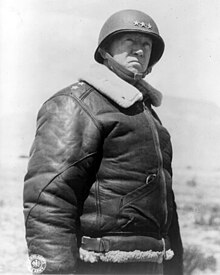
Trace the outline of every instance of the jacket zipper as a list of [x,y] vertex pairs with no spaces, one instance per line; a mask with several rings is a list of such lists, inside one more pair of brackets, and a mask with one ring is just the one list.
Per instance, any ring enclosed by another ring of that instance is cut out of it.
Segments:
[[163,169],[163,158],[161,150],[158,132],[152,115],[148,107],[143,103],[144,108],[145,112],[144,112],[151,129],[152,134],[154,143],[154,145],[158,161],[158,165],[159,171],[161,175],[162,179],[163,198],[163,202],[165,211],[165,215],[164,226],[167,222],[168,211],[167,208],[167,193],[166,188],[165,177]]

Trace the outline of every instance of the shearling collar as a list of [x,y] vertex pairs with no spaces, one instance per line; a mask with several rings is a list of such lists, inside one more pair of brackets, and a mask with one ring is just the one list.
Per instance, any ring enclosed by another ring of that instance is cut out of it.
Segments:
[[143,80],[138,81],[134,88],[134,86],[123,80],[105,66],[97,63],[93,63],[79,78],[79,81],[84,81],[91,85],[95,88],[101,93],[108,97],[119,105],[124,108],[128,108],[132,106],[135,102],[144,100],[143,99],[148,96],[150,98],[152,105],[156,106],[160,106],[162,98],[162,94],[157,90],[155,89],[149,84]]

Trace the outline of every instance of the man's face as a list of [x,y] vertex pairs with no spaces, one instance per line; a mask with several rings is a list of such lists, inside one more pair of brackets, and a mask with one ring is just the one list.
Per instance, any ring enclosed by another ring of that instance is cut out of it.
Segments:
[[130,71],[134,73],[141,73],[145,72],[148,66],[150,58],[152,46],[152,42],[151,38],[143,34],[137,33],[123,33],[125,34],[120,34],[115,37],[111,43],[109,47],[108,51],[111,55],[118,63],[122,65]]

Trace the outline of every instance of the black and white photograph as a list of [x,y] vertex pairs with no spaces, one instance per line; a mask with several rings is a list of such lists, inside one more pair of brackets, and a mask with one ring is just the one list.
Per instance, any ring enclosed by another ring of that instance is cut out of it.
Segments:
[[220,2],[216,0],[111,0],[0,0],[0,236],[0,274],[98,274],[187,275],[220,275],[220,76]]

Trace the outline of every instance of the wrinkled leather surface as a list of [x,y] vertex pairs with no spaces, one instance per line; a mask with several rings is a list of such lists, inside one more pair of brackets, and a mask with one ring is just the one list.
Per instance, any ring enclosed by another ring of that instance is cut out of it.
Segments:
[[[30,254],[40,254],[47,260],[47,267],[44,273],[74,273],[78,252],[77,240],[81,235],[94,236],[104,236],[110,234],[119,234],[147,235],[158,239],[172,235],[171,246],[179,257],[173,258],[179,274],[181,269],[181,241],[179,233],[178,221],[172,189],[172,171],[171,166],[172,152],[169,134],[155,117],[155,124],[159,135],[160,145],[163,157],[163,170],[167,187],[168,221],[165,226],[164,221],[164,210],[160,203],[161,193],[158,182],[162,179],[158,170],[158,160],[150,127],[141,101],[126,109],[121,108],[88,85],[80,83],[69,87],[56,94],[43,105],[38,115],[37,130],[34,142],[31,149],[28,171],[25,177],[24,196],[24,210],[26,225],[26,237]],[[158,177],[152,182],[146,185],[146,177],[152,173],[156,173]],[[169,229],[173,228],[175,235]],[[174,247],[178,241],[178,247]],[[152,110],[152,115],[156,116]]]

